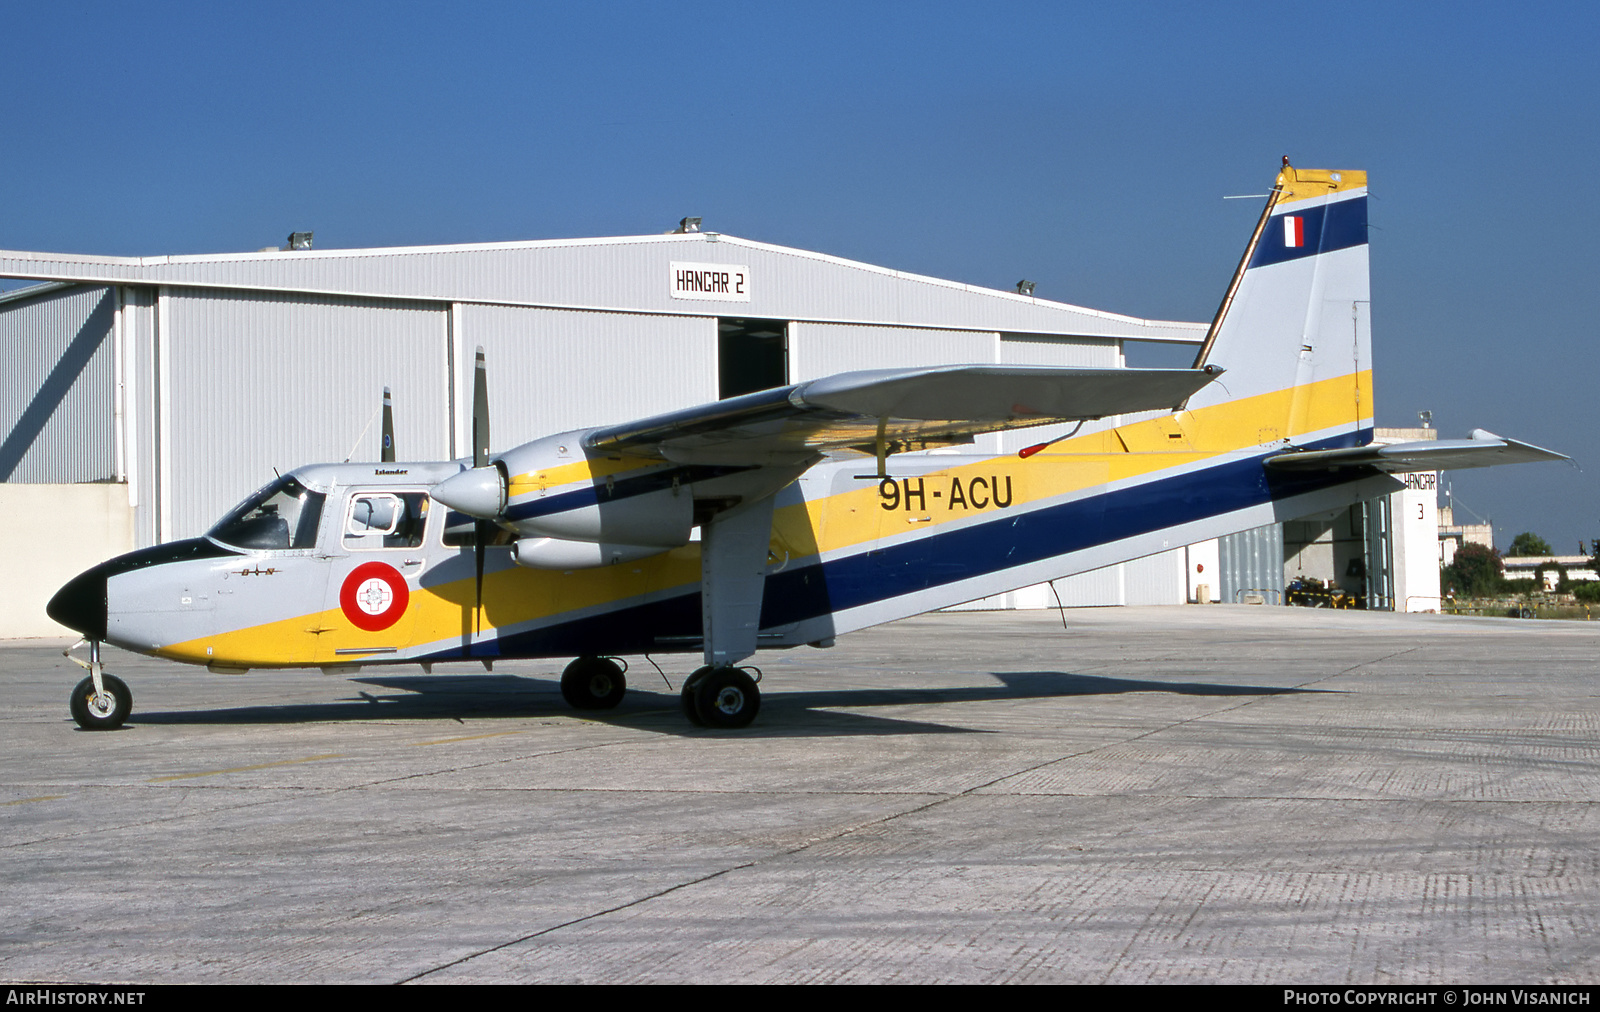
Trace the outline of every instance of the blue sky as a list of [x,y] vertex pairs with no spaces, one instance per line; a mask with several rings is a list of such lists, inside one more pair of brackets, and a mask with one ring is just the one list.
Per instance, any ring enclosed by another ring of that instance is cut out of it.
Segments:
[[[1590,468],[1600,300],[1593,165],[1600,164],[1600,14],[1594,4],[1080,4],[353,3],[335,4],[0,4],[0,90],[10,110],[1,162],[0,248],[132,255],[245,250],[282,242],[291,229],[314,229],[319,249],[661,232],[691,213],[717,231],[999,288],[1030,277],[1040,296],[1146,317],[1203,320],[1212,314],[1260,206],[1223,195],[1265,192],[1283,153],[1302,166],[1369,169],[1378,423],[1407,426],[1426,408],[1446,437],[1479,426],[1567,452]],[[1531,464],[1455,475],[1457,500],[1494,520],[1499,544],[1530,528],[1567,553],[1600,534],[1600,470]]]

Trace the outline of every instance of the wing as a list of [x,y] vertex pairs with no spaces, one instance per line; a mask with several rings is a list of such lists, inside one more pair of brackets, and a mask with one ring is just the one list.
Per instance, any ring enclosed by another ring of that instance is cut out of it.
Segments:
[[853,448],[871,453],[881,445],[895,451],[964,442],[979,433],[1177,407],[1221,372],[1215,369],[1107,369],[972,365],[919,369],[851,372],[592,431],[585,442],[590,450],[692,463],[800,463],[826,450]]
[[1350,467],[1368,467],[1391,473],[1471,468],[1515,463],[1571,460],[1564,455],[1478,429],[1465,440],[1418,441],[1318,451],[1292,451],[1268,458],[1265,463],[1272,468],[1292,470],[1336,469]]

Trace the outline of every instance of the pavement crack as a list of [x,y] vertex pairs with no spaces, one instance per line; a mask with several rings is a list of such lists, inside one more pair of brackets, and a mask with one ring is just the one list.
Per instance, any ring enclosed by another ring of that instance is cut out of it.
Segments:
[[672,885],[640,897],[557,924],[473,953],[396,981],[399,985],[409,983],[475,959],[531,941],[548,934],[637,906],[671,894],[724,876],[760,863],[761,859],[755,859],[712,872],[702,876]]

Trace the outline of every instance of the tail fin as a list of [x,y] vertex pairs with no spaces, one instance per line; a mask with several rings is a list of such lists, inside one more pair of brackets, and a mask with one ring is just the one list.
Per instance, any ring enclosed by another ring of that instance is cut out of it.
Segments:
[[1369,441],[1372,424],[1369,269],[1367,239],[1367,181],[1365,172],[1294,169],[1286,158],[1266,207],[1197,357],[1196,366],[1215,365],[1227,370],[1221,381],[1195,394],[1187,407],[1191,409],[1250,397],[1252,414],[1259,414],[1262,444],[1353,445]]

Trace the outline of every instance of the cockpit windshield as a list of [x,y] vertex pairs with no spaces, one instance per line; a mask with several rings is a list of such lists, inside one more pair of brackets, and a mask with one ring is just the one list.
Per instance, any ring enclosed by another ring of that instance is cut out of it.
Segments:
[[208,532],[208,536],[229,545],[247,549],[303,549],[315,547],[318,527],[325,496],[309,489],[292,476],[281,477],[250,496],[228,514]]

